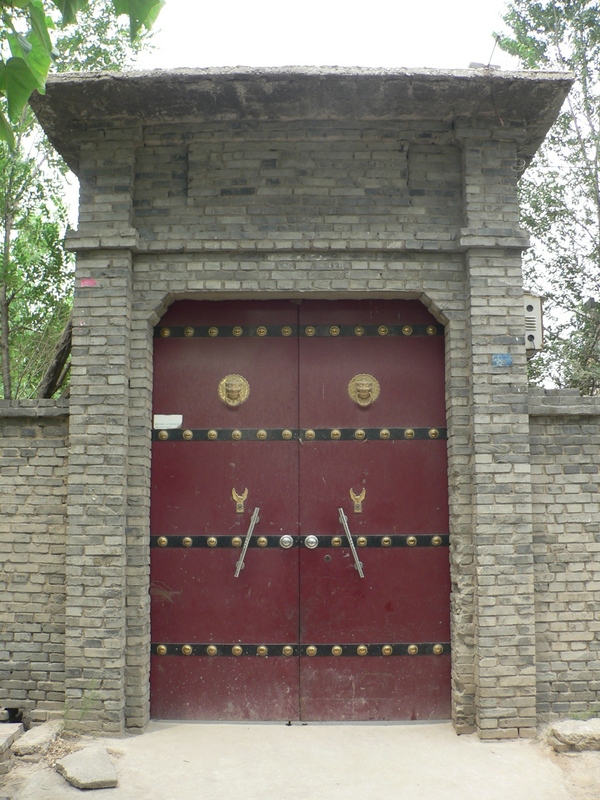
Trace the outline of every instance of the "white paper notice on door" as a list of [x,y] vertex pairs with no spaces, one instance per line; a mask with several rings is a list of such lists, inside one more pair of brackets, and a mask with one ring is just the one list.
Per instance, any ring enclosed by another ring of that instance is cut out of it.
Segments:
[[153,420],[154,429],[168,430],[181,428],[183,423],[183,415],[179,414],[172,414],[168,415],[162,414],[155,414]]

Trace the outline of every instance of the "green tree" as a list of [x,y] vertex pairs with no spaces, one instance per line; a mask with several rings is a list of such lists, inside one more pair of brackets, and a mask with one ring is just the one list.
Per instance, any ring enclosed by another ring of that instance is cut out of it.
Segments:
[[545,296],[546,349],[531,360],[531,377],[537,383],[551,382],[560,387],[577,387],[582,394],[600,393],[600,9],[596,0],[511,0],[504,19],[511,33],[499,36],[500,48],[518,57],[525,69],[566,70],[574,74],[575,84],[558,119],[520,183],[524,226],[532,232],[532,247],[525,259],[525,279],[530,288]]
[[107,4],[107,0],[88,0],[85,10],[78,15],[77,24],[57,29],[56,40],[57,55],[52,66],[57,72],[74,71],[94,71],[98,70],[111,71],[122,70],[132,66],[136,55],[143,49],[151,48],[152,34],[148,28],[140,29],[132,40],[125,19],[115,17]]
[[[0,142],[0,398],[34,397],[50,362],[54,359],[55,348],[70,314],[72,293],[73,265],[71,257],[64,251],[63,242],[67,221],[67,214],[63,200],[67,167],[50,146],[27,106],[22,110],[18,125],[12,127],[13,143]],[[147,43],[147,35],[141,35],[131,44],[128,30],[114,17],[105,0],[90,0],[74,26],[58,31],[56,39],[61,55],[54,66],[59,70],[121,69],[131,63],[136,52]]]
[[[53,61],[58,55],[52,40],[51,33],[55,27],[57,14],[59,26],[70,25],[76,21],[78,13],[88,8],[91,0],[0,0],[0,138],[14,147],[15,133],[20,125],[23,112],[33,91],[44,92],[47,76]],[[135,38],[143,27],[150,28],[155,20],[163,4],[163,0],[109,0],[105,0],[104,5],[107,11],[116,16],[125,15],[129,16],[131,40]]]
[[66,218],[65,208],[60,200],[60,187],[56,174],[42,170],[40,161],[24,152],[23,139],[30,126],[29,120],[25,118],[12,151],[3,142],[0,146],[0,227],[2,234],[2,273],[0,283],[1,355],[3,396],[7,398],[33,395],[45,366],[52,355],[55,343],[68,317],[70,302],[70,261],[62,247]]

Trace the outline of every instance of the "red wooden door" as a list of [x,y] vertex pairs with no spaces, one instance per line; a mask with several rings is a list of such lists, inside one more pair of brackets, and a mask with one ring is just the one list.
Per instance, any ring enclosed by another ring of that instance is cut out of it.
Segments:
[[[298,715],[298,549],[279,546],[281,536],[298,537],[298,516],[296,419],[298,414],[296,308],[289,303],[206,303],[180,302],[171,307],[161,322],[155,338],[154,414],[182,416],[181,428],[155,430],[152,461],[151,552],[152,634],[151,682],[151,712],[154,717],[188,719],[295,719]],[[239,376],[247,382],[248,396],[237,404],[224,401],[224,381],[229,376]],[[234,576],[244,540],[255,507],[260,517],[238,578]],[[243,500],[243,513],[236,509],[233,491]],[[292,655],[283,655],[284,647],[292,647]],[[292,437],[282,437],[290,429]]]
[[[151,565],[152,621],[152,715],[161,718],[220,719],[423,719],[450,717],[448,525],[442,329],[419,303],[402,301],[185,303],[175,303],[158,326],[155,339],[155,423],[152,472]],[[252,513],[257,506],[260,516],[238,578],[234,574]],[[338,510],[343,509],[365,578],[359,576]]]
[[[419,302],[328,302],[303,304],[300,310],[300,517],[301,521],[300,574],[301,661],[300,707],[302,719],[372,720],[449,718],[450,700],[448,523],[443,340],[440,328]],[[339,516],[340,507],[345,514],[365,578],[361,578]],[[313,550],[306,547],[306,536],[315,536],[319,543]],[[363,382],[364,398],[357,397],[356,384]]]

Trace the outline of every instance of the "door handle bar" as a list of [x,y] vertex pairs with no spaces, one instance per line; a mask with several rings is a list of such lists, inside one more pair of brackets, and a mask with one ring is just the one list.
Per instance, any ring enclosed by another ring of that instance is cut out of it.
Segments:
[[245,537],[241,553],[240,558],[236,563],[236,569],[234,575],[235,578],[239,577],[240,572],[244,567],[244,560],[254,528],[259,520],[259,509],[257,506],[254,510],[247,533]]
[[342,508],[339,508],[339,518],[344,528],[355,562],[355,568],[358,572],[360,577],[364,578],[363,566],[358,556],[355,545],[350,532],[348,524],[348,520]]

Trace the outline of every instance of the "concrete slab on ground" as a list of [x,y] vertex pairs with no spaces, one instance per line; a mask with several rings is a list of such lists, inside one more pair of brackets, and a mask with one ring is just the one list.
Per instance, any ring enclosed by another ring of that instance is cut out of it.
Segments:
[[57,736],[63,726],[62,721],[54,720],[34,727],[27,731],[11,745],[11,751],[16,756],[30,758],[38,760],[48,748],[53,739]]
[[56,770],[69,783],[77,788],[86,790],[95,789],[114,788],[117,784],[117,776],[115,768],[105,747],[94,745],[72,753],[59,760],[56,764]]
[[[220,800],[242,797],[246,800],[262,800],[266,797],[280,797],[289,800],[355,800],[384,797],[396,800],[519,800],[572,800],[576,795],[570,793],[563,773],[538,743],[528,740],[481,743],[475,735],[457,737],[450,724],[364,724],[356,725],[318,724],[300,725],[268,724],[174,723],[152,723],[145,735],[120,739],[92,740],[108,748],[119,778],[117,788],[85,791],[85,797],[106,800],[196,800],[203,797]],[[83,794],[67,784],[55,771],[32,767],[26,785],[10,796],[16,800],[70,800]]]
[[11,746],[17,739],[23,735],[24,731],[23,725],[20,723],[4,723],[0,725],[0,756],[4,755],[9,750]]

